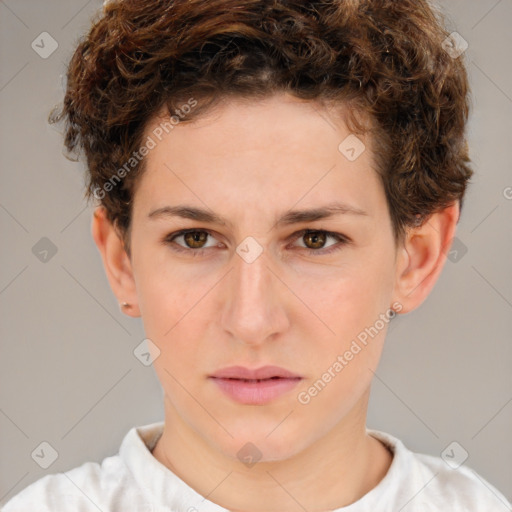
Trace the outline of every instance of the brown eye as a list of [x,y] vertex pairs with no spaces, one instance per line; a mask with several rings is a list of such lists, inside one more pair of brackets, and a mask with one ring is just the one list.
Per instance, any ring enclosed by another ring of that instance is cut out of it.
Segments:
[[[205,230],[191,229],[189,230],[184,230],[170,234],[161,241],[166,245],[170,245],[174,251],[179,252],[193,256],[201,255],[209,249],[214,248],[215,243],[212,244],[215,240],[211,233]],[[211,245],[207,245],[209,241]]]
[[[341,249],[343,246],[351,244],[351,239],[342,234],[321,230],[306,229],[295,233],[293,239],[301,242],[306,245],[298,246],[298,249],[301,249],[311,255],[325,255]],[[215,239],[209,231],[195,229],[189,229],[176,232],[169,235],[162,240],[163,244],[170,245],[174,251],[194,256],[204,255],[208,249],[219,248],[219,245],[214,243]],[[325,246],[327,240],[329,239],[338,242]],[[208,243],[208,236],[212,239],[213,245],[204,245]]]
[[312,249],[321,249],[325,243],[327,237],[325,232],[308,232],[303,235],[303,239],[305,243],[307,248]]
[[203,231],[193,231],[183,234],[183,238],[186,244],[191,248],[197,249],[201,249],[206,241],[209,234]]
[[[305,229],[295,234],[294,240],[304,243],[303,247],[299,245],[299,249],[303,250],[309,254],[319,256],[329,254],[340,249],[344,246],[350,244],[351,240],[347,237],[341,234],[322,230]],[[325,246],[325,242],[329,239],[339,242]]]

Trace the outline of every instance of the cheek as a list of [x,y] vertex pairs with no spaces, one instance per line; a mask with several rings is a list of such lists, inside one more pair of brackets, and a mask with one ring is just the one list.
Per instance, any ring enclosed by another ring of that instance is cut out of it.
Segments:
[[386,332],[389,322],[379,320],[362,329],[355,326],[347,326],[339,324],[339,330],[336,343],[328,343],[328,338],[323,338],[327,342],[315,352],[321,352],[321,357],[317,357],[310,373],[310,377],[298,391],[297,400],[302,411],[306,416],[319,418],[323,418],[322,423],[333,425],[352,410],[356,404],[368,389],[378,365],[384,342]]
[[328,407],[334,403],[347,404],[352,398],[360,395],[370,382],[379,360],[382,350],[386,332],[392,317],[389,313],[391,285],[390,270],[384,257],[380,260],[376,259],[363,261],[341,273],[334,279],[322,281],[317,288],[306,295],[306,288],[300,290],[305,301],[322,321],[323,325],[319,322],[313,350],[309,359],[311,370],[308,386],[314,385],[305,400],[318,394],[316,401],[319,407]]
[[338,271],[327,276],[318,277],[307,283],[303,281],[301,285],[296,287],[297,293],[316,315],[324,323],[322,338],[332,345],[333,340],[338,340],[342,343],[356,336],[360,331],[369,326],[379,319],[379,315],[385,313],[390,305],[390,296],[392,289],[392,274],[389,267],[382,261],[367,259],[346,266]]
[[173,333],[168,331],[191,311],[198,300],[201,287],[199,278],[187,280],[183,277],[180,266],[172,263],[171,259],[166,257],[166,252],[160,248],[150,248],[139,256],[134,266],[137,294],[142,317],[147,333],[151,332],[156,338],[167,338]]
[[159,357],[154,361],[154,366],[162,382],[167,381],[172,387],[176,383],[169,374],[174,376],[185,385],[198,370],[205,371],[202,342],[211,322],[212,312],[204,310],[211,304],[211,296],[208,291],[213,292],[215,281],[197,276],[193,278],[186,278],[168,263],[160,265],[146,266],[145,271],[140,273],[141,285],[138,294],[142,302],[141,313],[146,335],[160,350]]

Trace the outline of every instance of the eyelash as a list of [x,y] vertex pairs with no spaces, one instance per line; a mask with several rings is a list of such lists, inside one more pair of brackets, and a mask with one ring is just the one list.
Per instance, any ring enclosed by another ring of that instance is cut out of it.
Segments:
[[[342,245],[334,245],[326,249],[312,249],[301,247],[300,249],[304,250],[310,254],[315,255],[326,255],[339,250],[352,241],[347,237],[338,233],[317,229],[304,229],[292,235],[294,242],[306,234],[311,233],[322,233],[337,240]],[[185,234],[193,232],[204,232],[211,236],[213,236],[209,230],[203,229],[187,229],[172,233],[166,236],[162,243],[167,245],[171,245],[174,239]],[[193,257],[200,256],[209,249],[215,248],[213,246],[205,249],[199,249],[185,248],[175,243],[171,250],[181,253],[187,253]]]

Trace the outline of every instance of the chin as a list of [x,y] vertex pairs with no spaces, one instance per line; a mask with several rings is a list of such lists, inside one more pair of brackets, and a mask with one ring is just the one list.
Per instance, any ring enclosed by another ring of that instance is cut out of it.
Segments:
[[279,428],[274,424],[272,428],[262,428],[261,432],[257,433],[252,428],[250,432],[231,432],[234,437],[228,439],[224,437],[220,441],[219,449],[227,456],[233,459],[241,461],[248,460],[248,468],[252,459],[258,463],[267,462],[276,462],[285,460],[291,458],[305,448],[308,443],[304,437],[296,438],[287,434],[284,429],[278,433]]

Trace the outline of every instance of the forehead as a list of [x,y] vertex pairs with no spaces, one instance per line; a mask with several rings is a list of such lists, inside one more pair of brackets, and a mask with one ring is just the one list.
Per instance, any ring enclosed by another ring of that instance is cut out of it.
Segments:
[[277,95],[263,101],[230,101],[191,121],[171,124],[168,117],[155,117],[147,126],[145,136],[153,139],[154,147],[146,157],[146,169],[136,193],[136,200],[148,211],[177,201],[202,207],[206,205],[227,210],[234,206],[272,211],[289,209],[295,204],[300,207],[315,206],[340,201],[371,213],[382,200],[382,192],[373,162],[370,137],[352,134],[341,117],[325,109],[317,103],[300,100],[284,95]]

